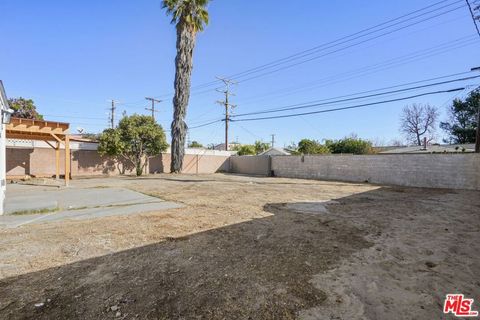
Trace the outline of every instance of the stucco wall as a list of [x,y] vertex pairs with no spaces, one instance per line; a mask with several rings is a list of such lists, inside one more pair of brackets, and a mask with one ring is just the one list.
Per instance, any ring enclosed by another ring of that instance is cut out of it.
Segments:
[[332,155],[310,156],[284,156],[272,157],[272,169],[275,176],[284,177],[317,179],[360,182],[367,181],[373,183],[419,187],[469,189],[480,190],[480,154],[398,154],[396,155]]
[[265,175],[265,176],[270,174],[270,156],[231,156],[230,159],[230,172],[233,173],[245,174],[256,175]]
[[[51,177],[55,175],[55,151],[51,148],[7,148],[7,178],[17,178],[29,175],[39,177]],[[128,174],[134,173],[133,167],[128,162],[118,163],[106,157],[101,157],[96,150],[71,150],[71,172],[72,176],[112,175],[117,175],[125,166],[125,173]],[[202,174],[212,173],[220,171],[228,171],[229,167],[227,155],[209,155],[201,154],[189,154],[185,155],[184,160],[183,172],[193,174],[197,173]],[[166,153],[149,159],[149,164],[145,171],[151,173],[158,173],[169,172],[170,166],[170,154]],[[60,151],[60,173],[63,174],[64,170],[64,150]]]
[[[192,174],[205,174],[219,172],[219,171],[226,172],[229,168],[229,156],[219,155],[191,154],[186,154],[184,158],[182,170],[183,173]],[[160,155],[152,158],[150,158],[149,164],[149,173],[157,173],[170,172],[171,155],[168,153],[164,153]]]

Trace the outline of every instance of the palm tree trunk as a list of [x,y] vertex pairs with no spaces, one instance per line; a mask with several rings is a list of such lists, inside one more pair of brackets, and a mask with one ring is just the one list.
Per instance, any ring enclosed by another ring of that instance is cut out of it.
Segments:
[[175,93],[173,100],[174,112],[171,128],[172,141],[171,146],[171,164],[170,173],[180,173],[182,170],[183,161],[185,150],[185,137],[188,129],[185,120],[190,94],[191,75],[193,66],[193,52],[195,44],[195,32],[191,29],[185,26],[185,23],[177,23],[177,53],[175,62],[176,66],[175,83],[174,81]]

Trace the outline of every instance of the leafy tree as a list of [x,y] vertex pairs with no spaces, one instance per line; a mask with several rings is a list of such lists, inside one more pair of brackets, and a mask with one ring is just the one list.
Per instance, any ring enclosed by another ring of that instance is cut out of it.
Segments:
[[10,108],[14,110],[13,117],[37,120],[43,120],[43,116],[38,113],[35,103],[32,99],[26,99],[21,97],[19,98],[13,98],[8,100]]
[[369,154],[373,153],[372,142],[358,138],[355,136],[351,136],[353,137],[348,137],[343,139],[337,140],[327,140],[326,145],[331,153],[337,154],[341,153],[358,154]]
[[203,148],[204,146],[200,143],[196,141],[192,141],[188,146],[190,148]]
[[436,108],[429,105],[415,104],[405,106],[402,112],[401,119],[400,130],[410,142],[414,143],[420,146],[422,145],[422,141],[425,137],[429,143],[434,139],[435,127],[437,122],[438,112]]
[[254,145],[256,155],[264,152],[271,148],[269,143],[265,143],[257,140]]
[[477,123],[477,119],[480,106],[480,90],[475,90],[463,101],[459,99],[455,99],[449,109],[449,120],[440,123],[440,128],[447,132],[454,143],[475,143],[475,138]]
[[235,152],[236,151],[237,151],[237,155],[241,156],[246,155],[257,155],[256,150],[254,145],[238,145],[233,148]]
[[264,143],[260,141],[255,141],[255,144],[251,145],[252,144],[245,144],[241,145],[239,144],[234,146],[232,150],[237,151],[237,155],[257,155],[269,149],[270,147],[269,143]]
[[298,144],[297,152],[301,154],[323,154],[330,153],[330,151],[327,147],[316,140],[304,139],[302,139]]
[[193,65],[193,53],[195,45],[196,34],[204,29],[204,26],[208,24],[209,20],[208,12],[206,9],[209,0],[163,0],[162,5],[168,15],[172,16],[171,23],[176,25],[177,37],[176,47],[177,51],[175,62],[176,73],[174,82],[175,92],[173,100],[174,110],[173,120],[171,126],[172,143],[171,146],[171,154],[172,158],[170,171],[173,173],[179,173],[182,169],[183,159],[185,150],[185,138],[187,126],[184,120],[185,118],[190,94],[191,76]]
[[99,138],[99,145],[98,150],[100,154],[124,159],[132,163],[136,169],[136,175],[139,176],[142,174],[149,157],[157,155],[166,150],[168,146],[166,142],[166,138],[162,127],[154,121],[151,116],[140,115],[134,114],[135,115],[125,117],[120,120],[117,128],[113,129],[105,129]]

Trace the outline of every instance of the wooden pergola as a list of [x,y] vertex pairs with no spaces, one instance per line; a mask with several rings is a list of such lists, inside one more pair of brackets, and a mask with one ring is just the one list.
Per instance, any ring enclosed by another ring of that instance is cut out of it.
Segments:
[[[56,161],[56,171],[55,175],[58,180],[60,176],[60,148],[62,144],[64,145],[65,155],[65,185],[68,185],[70,178],[70,151],[69,124],[58,122],[17,118],[12,117],[10,122],[6,128],[6,138],[18,139],[35,140],[44,141],[54,149],[55,149]],[[51,142],[55,142],[54,146]]]

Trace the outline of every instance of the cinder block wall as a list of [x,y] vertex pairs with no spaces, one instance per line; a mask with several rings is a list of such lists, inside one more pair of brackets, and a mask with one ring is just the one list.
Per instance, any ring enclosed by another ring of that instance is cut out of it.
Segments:
[[466,189],[480,190],[480,155],[476,154],[401,154],[399,155],[330,155],[308,156],[280,156],[272,157],[272,169],[275,176],[283,177],[317,179],[359,182],[366,182],[394,185],[419,187]]
[[230,172],[233,173],[245,174],[256,175],[263,175],[265,176],[270,174],[270,156],[231,156],[230,159]]

